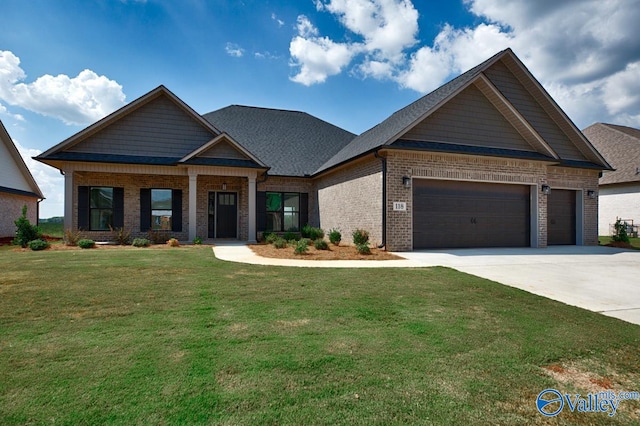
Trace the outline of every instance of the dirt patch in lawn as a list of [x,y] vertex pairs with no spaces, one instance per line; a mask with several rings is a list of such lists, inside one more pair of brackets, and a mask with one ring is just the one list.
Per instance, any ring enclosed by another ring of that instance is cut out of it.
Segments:
[[365,255],[358,253],[354,246],[342,245],[338,246],[330,245],[328,250],[318,250],[311,246],[306,254],[294,254],[294,247],[290,246],[280,249],[275,248],[272,244],[255,244],[249,246],[256,254],[263,257],[285,259],[323,260],[393,260],[404,259],[401,257],[376,248],[371,248],[371,254]]

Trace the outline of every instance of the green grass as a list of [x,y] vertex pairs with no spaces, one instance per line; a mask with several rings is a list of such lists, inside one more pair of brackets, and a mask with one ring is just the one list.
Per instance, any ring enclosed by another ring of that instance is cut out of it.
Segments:
[[[585,393],[584,377],[611,380],[617,390],[640,391],[640,327],[565,305],[446,268],[361,270],[263,267],[217,261],[208,247],[193,246],[173,249],[105,249],[37,252],[0,249],[0,419],[2,424],[381,424],[505,424],[546,423],[534,406],[538,392],[552,386],[562,391]],[[555,420],[560,424],[625,424],[639,421],[640,403],[625,400],[615,415],[562,412]],[[551,365],[576,372],[571,380],[559,383],[542,368]]]
[[[600,236],[598,237],[600,245],[605,245],[610,243],[613,239],[609,236]],[[640,238],[630,238],[630,243],[634,248],[639,249],[640,249]]]
[[38,224],[38,226],[43,234],[51,237],[62,238],[64,234],[64,227],[63,223],[59,222],[42,222]]

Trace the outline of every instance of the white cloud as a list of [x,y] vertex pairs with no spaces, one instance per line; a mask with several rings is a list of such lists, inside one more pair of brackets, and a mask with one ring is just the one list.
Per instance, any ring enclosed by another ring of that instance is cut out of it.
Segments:
[[10,51],[0,51],[0,99],[10,105],[20,107],[42,115],[62,120],[65,124],[78,125],[84,125],[97,121],[123,105],[125,100],[125,96],[120,85],[116,82],[87,69],[80,72],[75,78],[62,74],[56,76],[46,75],[39,77],[32,83],[22,83],[26,78],[26,74],[20,66],[20,59]]
[[324,82],[328,76],[339,74],[351,61],[354,54],[353,46],[345,43],[335,43],[327,37],[318,37],[318,29],[302,14],[297,21],[298,36],[293,39],[290,44],[291,66],[299,68],[298,73],[290,79],[307,86]]
[[234,57],[242,57],[244,54],[244,49],[242,48],[238,45],[237,44],[228,42],[225,47],[225,50],[228,55]]
[[64,178],[58,170],[33,159],[32,157],[39,155],[41,151],[24,147],[18,142],[14,140],[14,143],[46,199],[40,203],[40,218],[46,218],[63,215],[64,207]]
[[[293,39],[291,45],[292,64],[301,68],[293,80],[308,85],[325,81],[328,76],[338,74],[351,65],[358,76],[397,81],[400,86],[425,93],[434,89],[452,77],[465,71],[507,47],[511,47],[543,85],[580,127],[599,121],[619,122],[640,127],[640,39],[637,35],[637,24],[640,20],[640,0],[462,0],[479,22],[471,27],[455,27],[446,23],[430,44],[415,45],[418,34],[418,13],[410,0],[315,0],[317,11],[332,13],[345,29],[344,38],[348,40],[359,36],[361,40],[340,43],[328,37],[321,38],[319,30],[313,26]],[[327,55],[336,45],[345,53],[339,65],[328,71]],[[316,70],[319,78],[311,78]]]
[[284,26],[285,22],[283,20],[279,19],[275,13],[272,13],[271,18],[271,19],[277,23],[279,27],[280,27]]

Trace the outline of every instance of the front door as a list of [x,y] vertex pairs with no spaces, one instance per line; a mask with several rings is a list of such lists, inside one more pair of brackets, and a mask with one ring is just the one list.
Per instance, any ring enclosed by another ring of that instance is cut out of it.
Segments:
[[237,194],[230,192],[218,192],[216,195],[216,210],[215,214],[216,232],[215,238],[237,238]]

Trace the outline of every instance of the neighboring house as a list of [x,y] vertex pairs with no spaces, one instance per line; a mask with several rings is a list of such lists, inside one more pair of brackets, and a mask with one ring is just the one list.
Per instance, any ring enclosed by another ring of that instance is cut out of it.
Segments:
[[22,215],[23,206],[27,205],[27,217],[32,224],[37,224],[39,201],[44,199],[43,195],[8,133],[0,120],[0,238],[14,237],[16,230],[15,220]]
[[605,172],[599,182],[599,216],[598,227],[599,235],[610,235],[617,218],[623,219],[630,225],[640,225],[640,130],[633,128],[611,124],[595,123],[582,131],[615,170]]
[[598,173],[611,168],[509,48],[406,107],[358,137],[303,112],[232,106],[200,116],[162,85],[37,157],[41,161],[61,170],[65,176],[65,227],[80,228],[95,239],[109,239],[109,226],[125,226],[140,236],[151,230],[162,230],[184,241],[197,236],[255,241],[259,232],[298,229],[306,223],[326,229],[339,228],[348,242],[353,229],[368,229],[372,242],[396,251],[426,248],[472,247],[544,247],[550,244],[597,244]]

